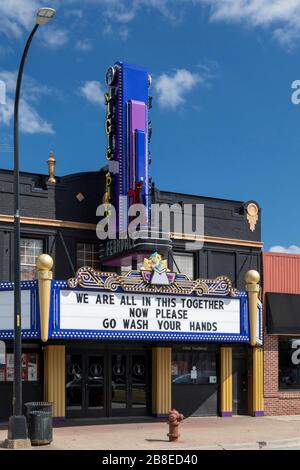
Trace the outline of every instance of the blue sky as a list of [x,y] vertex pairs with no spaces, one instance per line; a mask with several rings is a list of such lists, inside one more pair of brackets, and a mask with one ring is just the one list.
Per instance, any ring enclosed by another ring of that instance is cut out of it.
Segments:
[[[102,98],[106,68],[117,60],[140,64],[147,67],[153,78],[152,141],[152,175],[156,185],[162,189],[239,200],[257,200],[263,209],[263,237],[266,249],[278,245],[292,252],[300,252],[298,208],[299,204],[300,105],[293,105],[291,84],[300,77],[300,0],[50,0],[47,4],[57,9],[57,14],[52,23],[44,26],[37,33],[28,58],[24,80],[20,146],[22,170],[45,173],[49,150],[55,151],[58,175],[96,169],[106,164],[105,155],[106,139],[104,129],[105,111]],[[7,0],[0,3],[0,79],[6,82],[6,104],[0,104],[0,168],[12,168],[12,104],[15,76],[24,42],[34,22],[34,10],[46,3],[42,0]]]

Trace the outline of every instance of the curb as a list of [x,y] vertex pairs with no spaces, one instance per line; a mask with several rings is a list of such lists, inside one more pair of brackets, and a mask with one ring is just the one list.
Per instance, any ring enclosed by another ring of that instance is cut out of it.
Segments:
[[185,447],[177,447],[175,451],[184,450],[197,450],[202,451],[217,450],[275,450],[283,447],[285,448],[299,446],[300,448],[300,439],[299,438],[295,439],[286,439],[267,441],[258,441],[239,443],[234,444],[226,443],[227,444],[218,443],[214,445],[201,446]]

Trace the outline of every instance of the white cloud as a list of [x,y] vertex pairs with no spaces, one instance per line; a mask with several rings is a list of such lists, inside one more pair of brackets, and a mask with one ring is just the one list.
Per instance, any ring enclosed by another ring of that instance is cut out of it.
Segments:
[[197,73],[193,73],[185,69],[178,69],[171,75],[164,73],[157,78],[154,82],[154,88],[157,94],[158,98],[158,102],[160,106],[164,108],[169,107],[173,109],[185,103],[186,96],[197,84],[203,80],[201,76]]
[[111,36],[114,38],[119,38],[124,41],[126,41],[128,37],[129,33],[129,28],[125,25],[118,25],[117,29],[114,26],[111,22],[107,22],[103,24],[102,32],[103,36]]
[[294,41],[300,39],[300,0],[196,0],[196,2],[208,5],[210,6],[211,18],[214,21],[227,21],[245,23],[255,27],[266,27],[270,28],[275,38],[284,45],[293,45]]
[[[155,10],[170,21],[181,19],[188,6],[193,7],[195,15],[203,13],[203,8],[207,9],[211,21],[220,21],[240,23],[255,27],[268,28],[273,36],[282,44],[290,47],[300,40],[300,0],[85,0],[83,11],[82,0],[51,0],[55,8],[56,4],[61,15],[72,17],[74,21],[70,21],[68,30],[56,28],[56,34],[51,34],[49,24],[42,33],[45,37],[44,43],[53,47],[59,47],[68,42],[69,30],[74,30],[75,20],[77,21],[76,32],[79,20],[81,23],[85,13],[87,16],[89,12],[85,5],[89,5],[93,10],[93,16],[101,15],[103,20],[102,27],[108,31],[107,26],[116,23],[120,26],[126,27],[140,15]],[[32,27],[36,10],[47,3],[47,0],[0,0],[0,31],[8,37],[18,37]],[[128,30],[122,29],[122,36],[128,35]]]
[[132,10],[129,10],[124,7],[120,4],[119,8],[117,9],[110,9],[104,12],[106,17],[115,21],[119,23],[128,23],[134,20],[136,16],[136,11],[134,7]]
[[131,22],[135,19],[140,7],[141,0],[87,0],[93,4],[98,4],[101,8],[103,16],[108,19],[117,23],[126,24]]
[[[93,15],[98,15],[104,18],[102,26],[107,31],[107,24],[116,23],[120,26],[127,26],[135,20],[139,15],[155,10],[170,21],[181,19],[187,7],[194,7],[195,14],[202,14],[203,8],[208,9],[209,17],[212,21],[220,21],[242,23],[256,27],[269,28],[273,36],[282,44],[290,46],[300,39],[300,0],[86,0],[84,7],[88,4],[94,10]],[[47,3],[47,0],[0,0],[0,31],[9,37],[19,37],[25,30],[28,31],[32,27],[36,10]],[[81,0],[51,0],[55,8],[56,4],[61,15],[73,17],[73,22],[70,22],[70,28],[74,27],[74,20],[82,21],[84,14],[88,14],[88,9],[83,9]],[[68,40],[68,32],[64,29],[56,29],[56,34],[49,34],[51,26],[47,26],[42,33],[46,38],[44,43],[53,47],[63,46]]]
[[295,245],[290,245],[289,247],[279,246],[281,245],[277,245],[272,247],[271,247],[269,251],[272,252],[284,253],[289,254],[300,254],[300,247]]
[[99,10],[104,19],[102,27],[102,31],[103,35],[110,35],[121,38],[122,41],[126,40],[130,31],[129,26],[138,16],[146,13],[150,13],[154,10],[158,11],[162,16],[172,21],[182,17],[182,6],[186,1],[189,2],[194,0],[85,0],[94,6],[98,6],[102,10]]
[[1,0],[0,5],[0,31],[9,36],[19,37],[22,33],[24,29],[29,29],[32,24],[34,20],[36,11],[41,4],[38,0]]
[[181,16],[182,6],[187,3],[193,3],[195,0],[87,0],[91,3],[101,5],[104,9],[104,15],[114,21],[121,23],[129,23],[133,21],[141,11],[146,12],[156,9],[164,16],[172,20]]
[[84,52],[92,50],[93,47],[91,41],[88,39],[80,39],[76,41],[75,48],[76,49]]
[[213,7],[212,8],[212,19],[220,19],[240,21],[241,20],[248,19],[252,24],[259,25],[271,24],[277,21],[291,21],[294,17],[299,15],[300,4],[300,0],[199,0]]
[[[25,32],[30,30],[34,27],[36,13],[39,8],[47,3],[47,0],[0,0],[0,31],[10,38],[19,37]],[[63,46],[68,40],[68,31],[65,29],[61,29],[47,24],[47,27],[43,27],[39,33],[42,39],[42,42],[49,47],[55,48]]]
[[53,134],[54,132],[52,125],[40,116],[35,108],[27,101],[23,99],[20,104],[20,129],[22,132],[30,134],[41,133]]
[[83,10],[81,9],[69,9],[69,8],[64,11],[64,15],[67,17],[71,17],[79,19],[82,19],[84,14]]
[[93,3],[98,3],[104,10],[104,15],[112,21],[123,23],[130,23],[142,12],[149,11],[155,9],[161,13],[164,17],[170,20],[175,20],[182,17],[184,11],[184,7],[191,6],[195,7],[195,13],[201,14],[202,8],[208,8],[210,21],[220,21],[242,23],[255,27],[269,28],[272,34],[281,44],[291,46],[298,40],[300,40],[300,0],[88,0]]
[[[27,76],[25,76],[22,97],[20,101],[19,120],[21,132],[30,134],[43,133],[53,134],[54,132],[52,124],[40,116],[35,106],[40,100],[43,95],[48,95],[52,92],[48,87],[40,84],[31,78]],[[7,71],[2,71],[0,74],[0,79],[6,84],[6,103],[0,106],[0,125],[10,126],[12,123],[14,108],[14,98],[16,78],[16,73]]]
[[43,29],[41,33],[42,39],[45,45],[51,48],[55,49],[63,46],[68,42],[69,38],[69,34],[67,30],[66,29],[62,29],[55,27],[47,26],[47,27]]
[[102,106],[103,107],[105,106],[104,99],[104,90],[100,82],[92,80],[93,81],[85,81],[78,91],[79,94],[84,97],[91,103]]

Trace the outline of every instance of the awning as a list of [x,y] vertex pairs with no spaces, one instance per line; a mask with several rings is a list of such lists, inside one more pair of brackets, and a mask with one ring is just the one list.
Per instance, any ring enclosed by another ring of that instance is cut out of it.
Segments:
[[267,293],[266,296],[267,334],[277,334],[300,335],[300,294]]

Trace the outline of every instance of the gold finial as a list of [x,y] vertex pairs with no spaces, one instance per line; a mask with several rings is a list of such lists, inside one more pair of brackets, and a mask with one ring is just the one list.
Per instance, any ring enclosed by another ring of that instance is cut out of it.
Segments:
[[52,269],[53,265],[53,260],[51,256],[47,254],[43,253],[44,254],[39,255],[36,262],[37,269],[41,271],[49,271]]
[[49,173],[48,183],[56,183],[55,172],[56,161],[54,155],[53,151],[50,151],[49,158],[47,161],[48,165],[48,175]]
[[245,283],[248,284],[258,284],[260,280],[260,274],[255,270],[250,270],[246,272],[245,277]]

